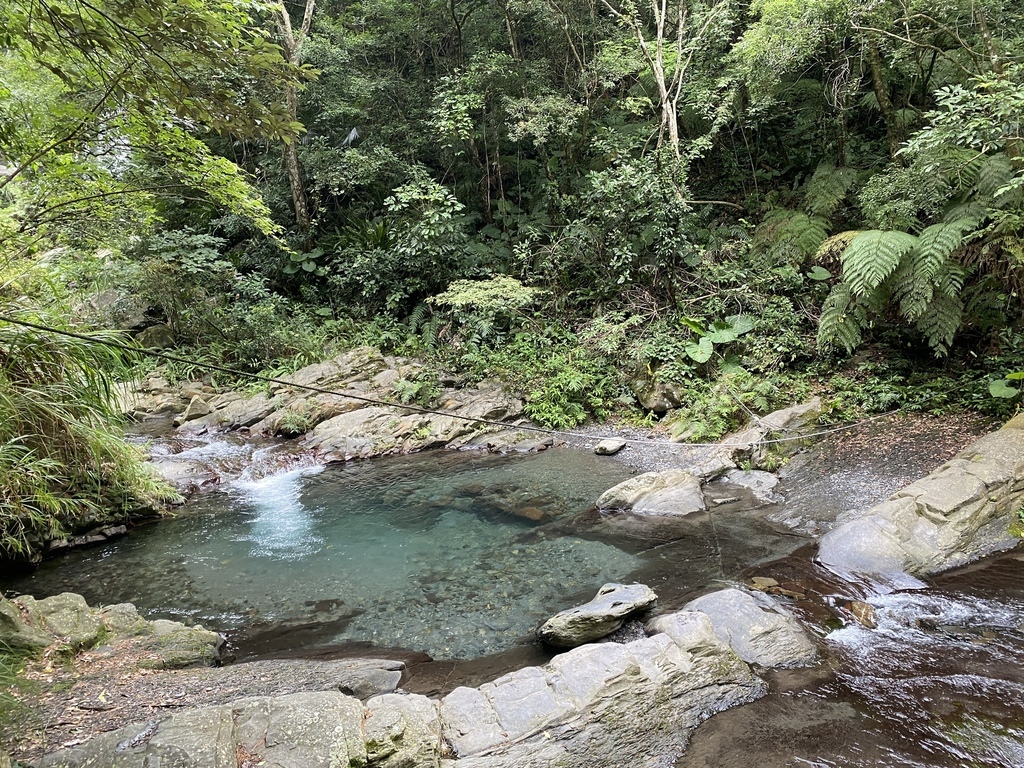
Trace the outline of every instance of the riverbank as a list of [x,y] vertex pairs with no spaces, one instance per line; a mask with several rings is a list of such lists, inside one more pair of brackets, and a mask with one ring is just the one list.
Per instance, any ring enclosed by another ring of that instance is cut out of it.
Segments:
[[[24,730],[29,739],[16,746],[15,754],[24,759],[36,757],[44,750],[72,744],[134,721],[156,719],[179,709],[223,703],[241,695],[274,695],[323,690],[332,673],[345,669],[345,662],[310,659],[269,660],[220,668],[170,671],[136,670],[131,663],[119,663],[116,656],[86,651],[65,667],[42,661],[30,665],[28,675],[44,692],[37,696],[27,695],[26,702],[37,708],[39,722]],[[834,507],[838,499],[853,506],[874,504],[911,479],[942,463],[988,425],[984,420],[965,414],[945,419],[911,416],[880,420],[826,436],[805,453],[799,454],[782,474],[784,493],[820,510]],[[501,656],[464,662],[427,662],[422,656],[394,654],[375,650],[370,653],[407,664],[400,683],[404,690],[435,695],[446,693],[458,685],[476,685],[520,667],[540,664],[551,657],[541,649],[528,647]],[[576,431],[587,437],[576,444],[583,447],[599,437],[616,436],[640,440],[607,461],[620,461],[638,470],[656,470],[678,455],[681,447],[650,431],[616,430],[603,426]],[[845,470],[861,480],[852,483]]]

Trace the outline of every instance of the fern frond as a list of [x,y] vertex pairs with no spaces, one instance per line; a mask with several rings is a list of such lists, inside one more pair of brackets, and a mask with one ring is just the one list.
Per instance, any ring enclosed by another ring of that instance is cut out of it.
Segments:
[[819,262],[828,261],[838,257],[842,254],[849,245],[852,240],[862,233],[862,230],[848,230],[832,236],[825,240],[819,247],[815,255],[815,261]]
[[421,328],[432,313],[431,307],[426,302],[420,302],[414,308],[410,314],[408,320],[408,324],[411,331],[415,333]]
[[768,215],[758,229],[757,239],[765,244],[765,249],[775,260],[795,263],[803,260],[814,253],[827,236],[827,222],[822,217],[810,216],[802,212],[781,209]]
[[945,223],[954,223],[959,224],[964,232],[970,229],[976,229],[988,215],[988,208],[983,204],[974,200],[954,206],[948,209],[943,217]]
[[941,293],[949,298],[958,300],[966,279],[966,272],[960,265],[953,261],[949,261],[944,264],[940,272],[936,277],[935,282],[935,287],[937,292]]
[[963,222],[935,224],[925,229],[918,238],[917,246],[914,250],[911,261],[915,270],[922,279],[930,281],[936,276],[951,254],[961,246],[963,239]]
[[817,342],[820,348],[841,347],[849,354],[861,343],[862,312],[858,312],[853,295],[848,285],[841,283],[835,286],[824,303],[819,323]]
[[1002,153],[989,156],[980,167],[975,185],[975,190],[979,196],[986,198],[994,198],[999,190],[1011,181],[1014,174],[1014,168],[1010,159]]
[[912,251],[917,244],[917,238],[909,233],[897,231],[868,230],[856,236],[842,254],[844,280],[848,284],[853,295],[864,296],[873,291],[896,269],[903,257]]
[[914,259],[904,259],[891,277],[890,282],[893,296],[900,302],[900,314],[910,322],[914,322],[924,314],[933,298],[935,288],[932,280],[924,277],[920,270],[916,267]]
[[955,334],[962,324],[963,308],[962,301],[958,298],[952,298],[944,293],[937,292],[929,306],[929,311],[917,321],[916,326],[923,334],[937,356],[943,356],[947,353]]
[[821,163],[807,184],[805,206],[810,213],[816,216],[829,217],[835,212],[857,179],[857,174],[854,169],[845,167],[837,168],[830,163]]

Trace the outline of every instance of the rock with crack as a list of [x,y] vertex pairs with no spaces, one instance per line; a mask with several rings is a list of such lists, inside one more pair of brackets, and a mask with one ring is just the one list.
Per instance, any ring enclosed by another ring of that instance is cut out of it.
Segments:
[[654,635],[623,644],[590,644],[562,653],[543,666],[521,669],[475,688],[457,688],[438,702],[415,694],[387,694],[370,698],[365,704],[337,691],[242,699],[231,703],[174,713],[162,720],[129,726],[46,756],[40,768],[141,768],[167,764],[182,768],[235,768],[242,763],[277,768],[312,768],[316,766],[371,766],[379,768],[437,768],[445,764],[465,768],[547,768],[558,765],[586,768],[671,765],[695,728],[714,713],[765,695],[766,686],[717,635],[710,619],[702,613],[685,611],[658,618],[650,625]]
[[979,439],[936,470],[862,513],[840,516],[839,524],[819,540],[818,562],[846,578],[866,578],[891,589],[920,586],[918,577],[957,567],[997,551],[1011,548],[1021,541],[1011,532],[1024,502],[1024,416],[1018,415],[998,430]]
[[562,648],[572,648],[604,637],[620,628],[627,617],[646,611],[656,604],[657,596],[648,586],[641,584],[606,584],[598,592],[594,599],[587,603],[561,612],[545,621],[537,630],[537,635],[547,644]]
[[817,660],[817,651],[798,621],[770,598],[760,593],[750,593],[734,588],[711,593],[688,603],[685,608],[692,611],[698,611],[710,617],[716,636],[730,647],[744,661],[764,667],[779,668],[810,666]]
[[597,507],[603,510],[622,510],[638,515],[661,516],[683,516],[708,509],[703,492],[701,480],[688,470],[674,469],[658,472],[649,472],[629,479],[606,491],[598,498]]

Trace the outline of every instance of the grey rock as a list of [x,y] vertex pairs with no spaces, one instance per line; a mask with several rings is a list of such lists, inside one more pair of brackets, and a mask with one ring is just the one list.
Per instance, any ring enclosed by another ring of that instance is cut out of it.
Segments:
[[393,693],[399,685],[405,665],[403,662],[380,659],[361,659],[348,662],[332,681],[331,686],[345,694],[361,699],[365,699],[383,694]]
[[134,335],[134,339],[137,344],[147,349],[161,349],[174,347],[176,342],[174,334],[169,326],[161,323],[148,327]]
[[783,498],[774,492],[779,483],[779,478],[772,473],[758,470],[736,470],[727,471],[722,478],[724,482],[749,489],[757,500],[764,504],[773,504],[781,502]]
[[104,607],[100,609],[100,615],[108,631],[114,640],[124,637],[133,637],[148,634],[150,630],[149,622],[140,616],[135,606],[130,603],[123,603]]
[[1024,501],[1024,418],[1017,416],[995,432],[980,438],[938,469],[858,516],[842,516],[837,526],[820,538],[817,560],[836,573],[848,577],[866,577],[890,589],[920,585],[917,576],[929,575],[962,565],[997,551],[1014,547],[1020,540],[1009,532]]
[[142,662],[139,666],[164,669],[177,669],[195,666],[209,666],[215,664],[219,659],[224,640],[218,633],[207,630],[200,626],[187,626],[178,622],[163,620],[149,621],[150,633],[142,642],[142,648],[152,654],[150,659]]
[[231,704],[182,711],[160,721],[134,725],[96,737],[85,744],[48,755],[39,763],[41,768],[149,768],[153,766],[173,766],[177,768],[238,768],[240,754],[258,760],[269,768],[308,768],[312,766],[332,766],[365,765],[367,755],[362,736],[363,707],[358,701],[336,693],[300,693],[276,698],[264,697],[239,700]]
[[436,703],[422,695],[385,694],[371,699],[367,702],[364,729],[367,758],[370,764],[384,768],[438,768],[441,760],[441,723]]
[[25,622],[17,605],[0,596],[0,643],[14,649],[21,649],[33,651],[40,650],[47,647],[54,642],[54,638],[37,627],[32,626]]
[[[481,716],[482,731],[477,731],[472,723],[458,734],[449,729],[445,706],[441,705],[446,737],[456,750],[461,768],[538,768],[561,765],[577,768],[603,768],[622,765],[638,766],[671,765],[694,727],[714,712],[762,696],[766,688],[733,653],[708,632],[705,644],[686,651],[664,633],[623,645],[610,643],[586,645],[557,656],[548,665],[526,675],[514,674],[497,679],[485,698]],[[492,705],[500,689],[508,687],[508,701],[521,695],[524,711],[507,723],[512,731],[499,731],[500,719]]]
[[639,515],[664,516],[678,516],[706,510],[707,506],[700,479],[688,470],[677,469],[658,472],[648,472],[626,480],[603,493],[596,503],[600,509],[624,510]]
[[736,589],[726,589],[709,594],[688,603],[685,609],[704,613],[711,620],[716,636],[730,647],[744,661],[766,667],[795,667],[812,665],[817,657],[816,649],[798,622],[767,596],[760,593],[752,594]]
[[189,402],[184,411],[180,416],[175,419],[175,424],[179,425],[192,420],[211,414],[213,409],[207,401],[199,395],[194,395]]
[[631,388],[639,404],[645,409],[661,414],[680,405],[680,400],[677,390],[670,385],[660,382],[647,379],[639,379],[634,381]]
[[30,596],[21,596],[14,601],[24,607],[34,625],[46,631],[76,649],[91,646],[98,640],[105,628],[104,622],[98,611],[91,609],[82,596],[74,593],[67,592],[41,600],[36,600]]
[[616,454],[626,446],[626,440],[618,439],[608,438],[610,439],[601,440],[595,447],[593,452],[597,455],[610,456]]
[[545,642],[556,647],[571,648],[602,638],[621,627],[626,617],[649,609],[657,602],[657,596],[648,586],[640,584],[606,584],[598,592],[594,599],[587,603],[561,612],[545,621],[537,630],[538,636]]
[[349,766],[366,765],[367,753],[362,731],[364,708],[358,700],[332,692],[312,692],[276,697],[260,697],[236,702],[228,708],[234,719],[233,740],[249,752],[262,758],[265,765],[283,768],[309,768],[313,766]]
[[186,422],[179,427],[179,432],[186,434],[196,434],[211,430],[229,430],[250,427],[267,417],[279,407],[280,403],[261,393],[250,398],[229,400],[221,407],[209,414]]

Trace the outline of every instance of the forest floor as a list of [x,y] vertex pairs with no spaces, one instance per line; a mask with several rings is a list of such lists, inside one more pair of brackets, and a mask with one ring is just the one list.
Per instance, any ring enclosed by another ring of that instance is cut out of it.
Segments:
[[[144,670],[117,649],[101,648],[80,653],[72,659],[46,656],[30,663],[26,671],[27,684],[14,694],[26,705],[20,713],[9,714],[7,747],[16,759],[30,762],[46,752],[82,743],[95,735],[130,724],[158,721],[177,709],[224,703],[238,698],[334,688],[338,669],[357,654],[353,649],[342,649],[313,658],[263,659],[219,667],[176,670]],[[990,420],[968,412],[937,417],[912,414],[879,419],[826,435],[810,449],[807,459],[835,479],[847,467],[870,468],[885,485],[874,488],[872,495],[884,497],[952,457],[981,434],[997,426]],[[422,654],[362,648],[359,656],[403,660],[408,666],[400,685],[404,690],[431,695],[443,694],[458,685],[475,685],[519,667],[541,663],[549,656],[540,648],[523,647],[494,657],[463,662],[434,661]],[[596,438],[617,437],[633,441],[616,458],[641,472],[675,467],[687,446],[676,444],[658,430],[604,425],[578,428],[566,443],[591,450]]]

